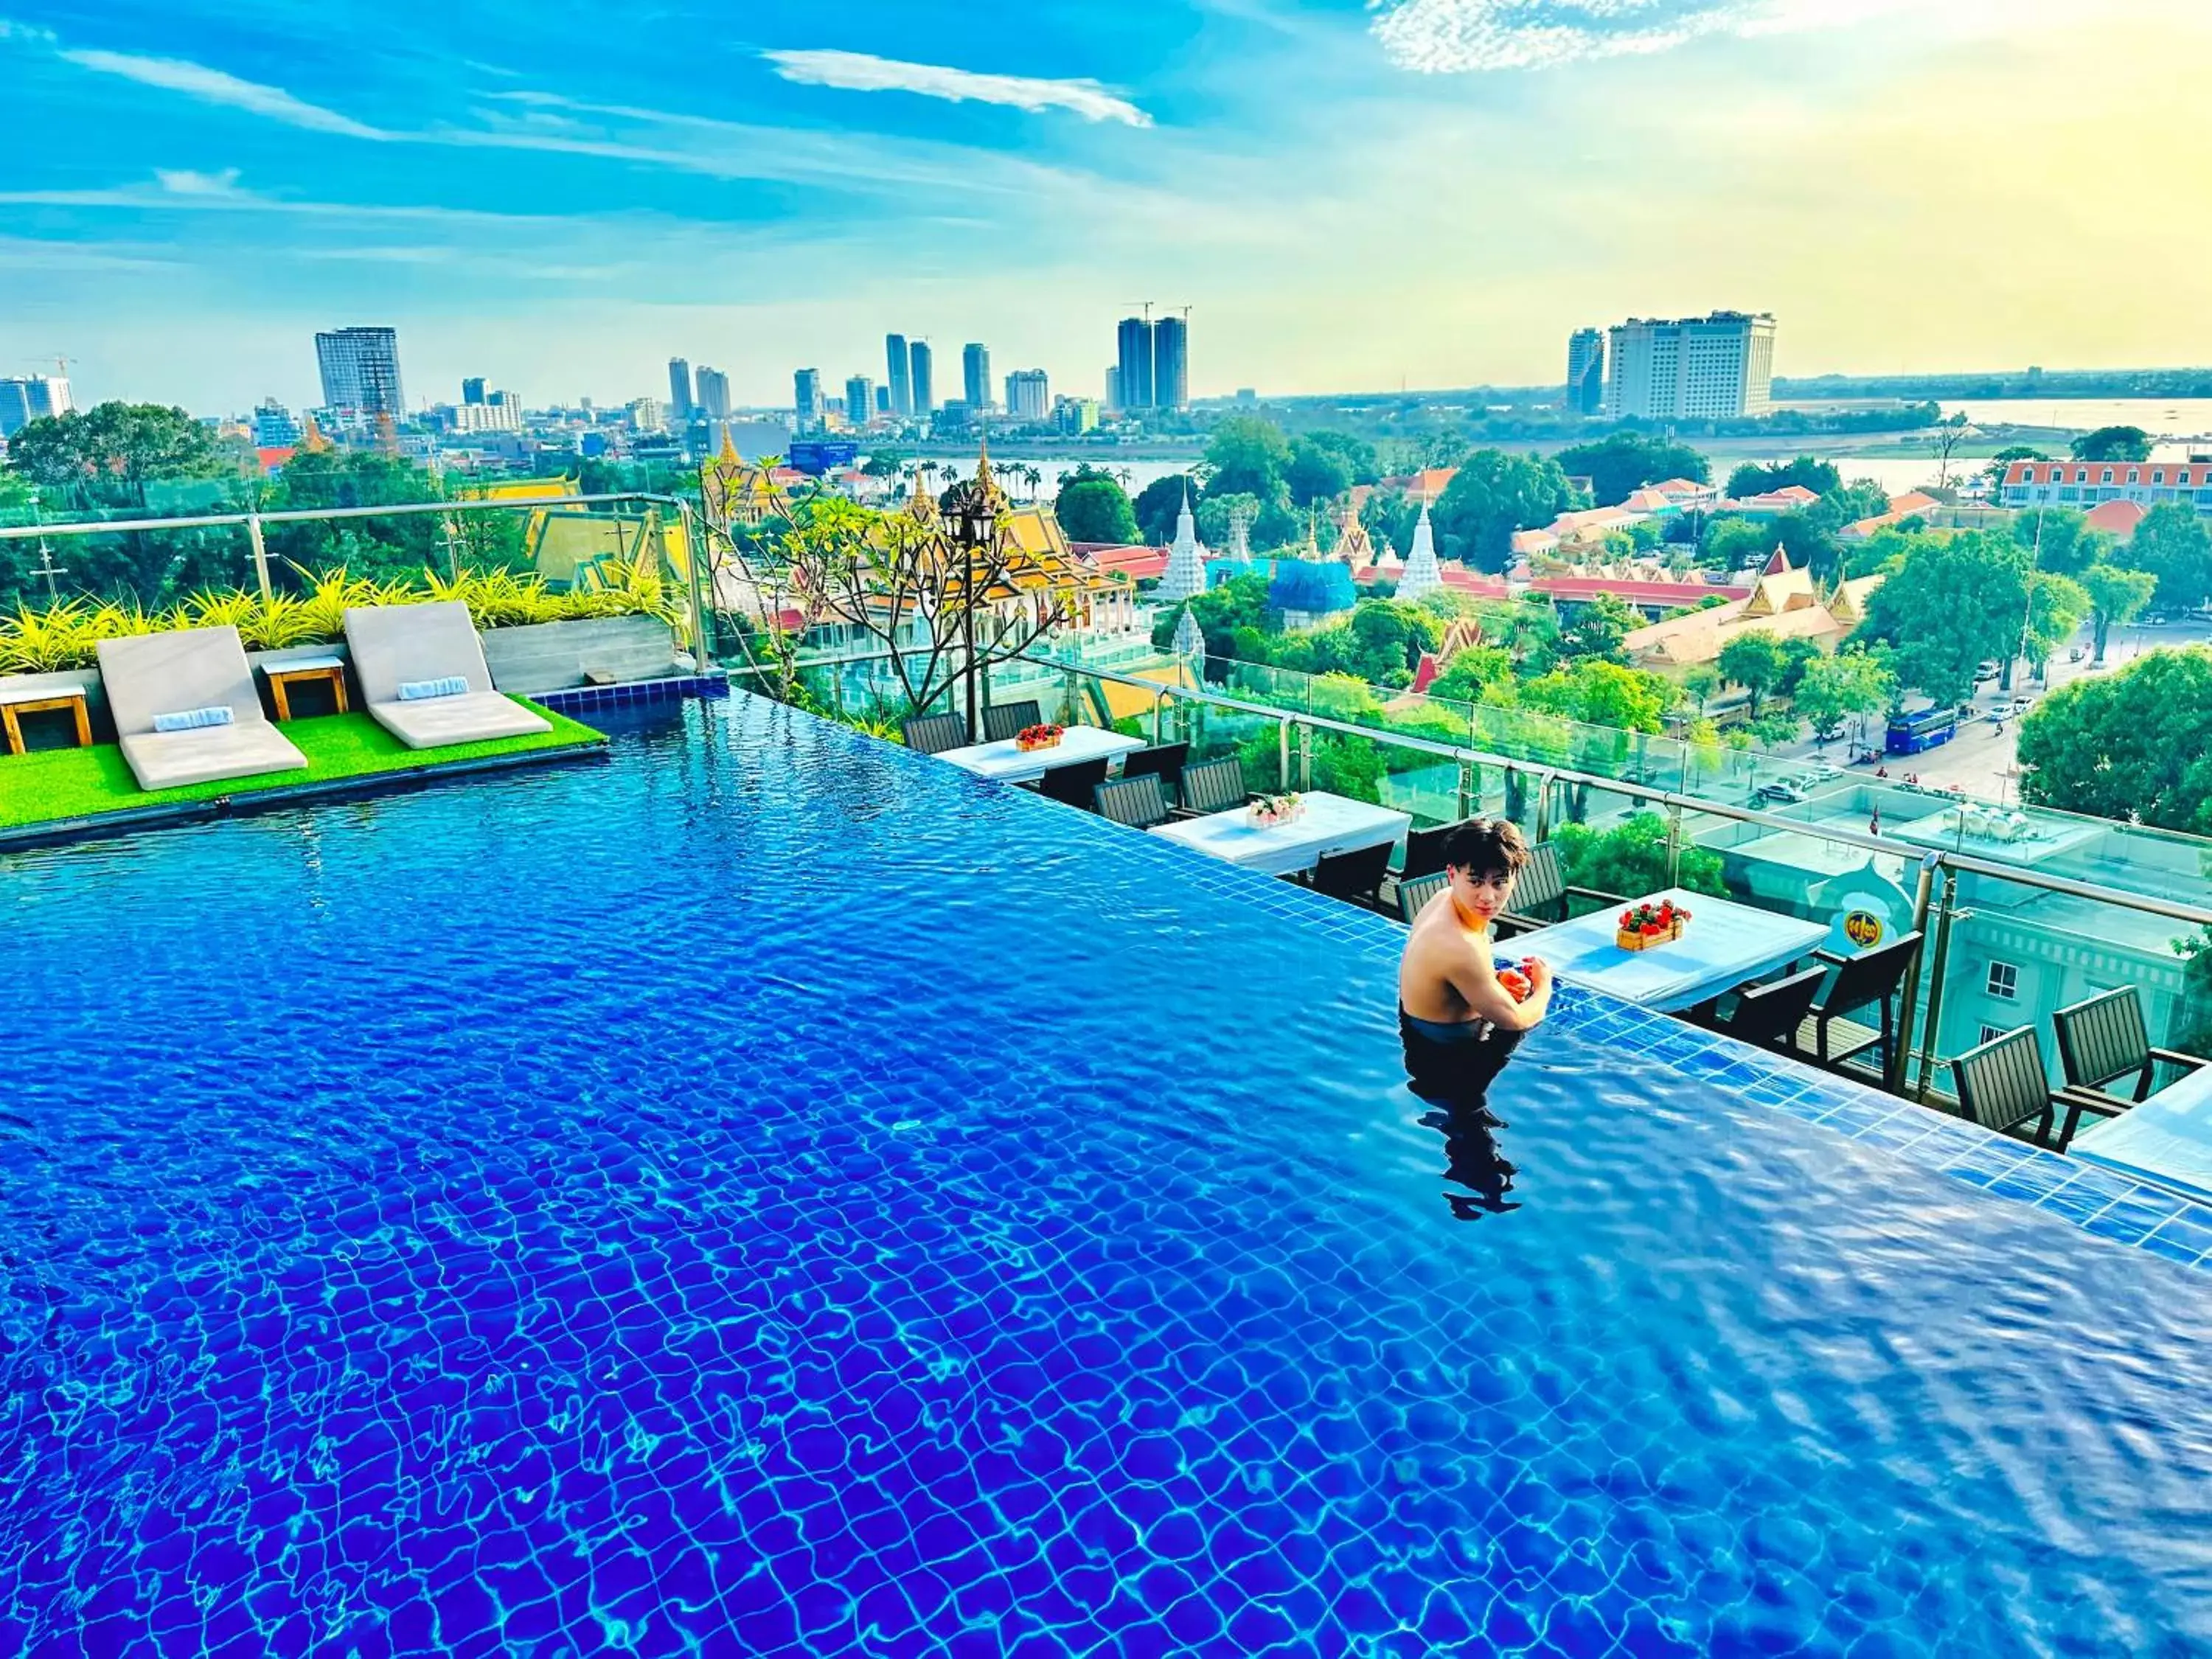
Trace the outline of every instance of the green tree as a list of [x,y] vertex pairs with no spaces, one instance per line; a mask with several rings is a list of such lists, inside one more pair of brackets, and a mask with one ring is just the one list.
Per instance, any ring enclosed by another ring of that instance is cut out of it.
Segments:
[[1711,479],[1711,464],[1702,453],[1686,445],[1633,432],[1620,432],[1560,451],[1553,459],[1565,476],[1592,479],[1594,502],[1600,506],[1619,505],[1639,487],[1681,477],[1704,484]]
[[1656,734],[1663,730],[1664,716],[1675,700],[1675,689],[1660,675],[1601,660],[1587,659],[1566,665],[1519,685],[1518,702],[1524,708],[1588,725]]
[[1810,725],[1816,738],[1824,744],[1835,738],[1851,719],[1880,714],[1888,707],[1893,690],[1889,675],[1877,659],[1863,653],[1846,653],[1832,657],[1823,657],[1808,666],[1796,689],[1794,702],[1796,711]]
[[1841,570],[1843,561],[1838,544],[1810,512],[1794,512],[1779,514],[1766,528],[1771,546],[1781,548],[1794,568],[1808,569],[1821,581],[1832,581]]
[[1128,496],[1119,482],[1103,471],[1085,465],[1062,481],[1054,502],[1054,514],[1065,536],[1072,542],[1130,544],[1138,539],[1139,527]]
[[1992,499],[2001,490],[2012,463],[2022,460],[2045,460],[2049,459],[2045,453],[2032,446],[2016,445],[2001,449],[1986,465],[1984,473]]
[[146,486],[153,481],[220,477],[234,468],[217,449],[210,431],[180,408],[111,401],[83,411],[29,421],[9,439],[10,464],[31,482],[44,488],[71,492],[93,506],[146,507]]
[[[1187,605],[1205,638],[1209,672],[1226,673],[1226,663],[1235,660],[1264,663],[1269,660],[1266,635],[1270,623],[1268,603],[1269,578],[1256,573],[1232,578],[1193,598]],[[1170,648],[1181,614],[1181,608],[1156,616],[1153,635],[1154,648],[1164,651]]]
[[1351,485],[1378,483],[1382,474],[1378,453],[1373,444],[1356,435],[1338,431],[1323,429],[1307,434],[1307,442],[1340,459],[1349,471]]
[[1971,696],[1978,665],[1988,658],[2008,663],[2015,655],[2029,603],[2027,554],[2008,536],[1976,532],[1948,538],[1920,537],[1899,568],[1873,593],[1856,639],[1863,644],[1887,644],[1895,651],[1894,669],[1902,685],[1918,689],[1939,705],[1962,703]]
[[2014,519],[2012,528],[2015,541],[2031,554],[2039,569],[2060,575],[2076,576],[2091,565],[2109,557],[2113,544],[2111,537],[2089,529],[2085,516],[2071,509],[2049,508],[2025,510]]
[[1205,462],[1212,469],[1207,488],[1209,495],[1249,495],[1270,502],[1283,493],[1283,476],[1291,460],[1291,446],[1279,428],[1257,416],[1232,416],[1218,423],[1208,445]]
[[1454,658],[1449,669],[1432,684],[1428,695],[1432,697],[1470,703],[1492,702],[1494,693],[1510,696],[1515,682],[1511,655],[1501,647],[1486,646],[1463,650]]
[[1196,528],[1200,539],[1210,549],[1218,552],[1226,550],[1231,540],[1231,523],[1233,514],[1240,508],[1248,513],[1248,536],[1252,535],[1252,526],[1261,512],[1261,504],[1258,497],[1248,495],[1218,495],[1210,490],[1201,498],[1194,498]]
[[2149,434],[2143,429],[2134,426],[2117,425],[2098,428],[2074,441],[2070,449],[2074,459],[2087,462],[2138,462],[2150,459],[2153,446]]
[[1825,493],[1820,501],[1806,510],[1807,519],[1827,536],[1860,520],[1884,515],[1888,512],[1890,497],[1884,487],[1874,481],[1861,478]]
[[1571,822],[1554,831],[1569,884],[1635,899],[1675,885],[1690,891],[1721,896],[1725,893],[1722,856],[1685,840],[1670,878],[1668,819],[1656,812],[1640,812],[1601,832]]
[[1699,720],[1705,720],[1708,703],[1722,687],[1722,675],[1710,664],[1695,664],[1686,669],[1680,677],[1684,693],[1694,703]]
[[2179,503],[2165,503],[2152,507],[2125,548],[2112,556],[2114,562],[2151,573],[2156,582],[2154,605],[2165,610],[2196,609],[2212,596],[2212,531],[2191,507]]
[[2048,660],[2057,649],[2071,641],[2094,609],[2092,599],[2081,585],[2067,577],[2039,573],[2031,577],[2027,625],[2023,636],[2024,653],[2039,679],[2044,677]]
[[2108,677],[2079,679],[2053,691],[2021,723],[2019,746],[2024,799],[2060,809],[2120,820],[2136,815],[2148,825],[2200,834],[2212,833],[2212,651],[2199,649],[2154,651]]
[[1571,620],[1559,629],[1558,644],[1559,654],[1570,659],[1589,659],[1618,663],[1626,663],[1625,641],[1628,634],[1642,625],[1642,617],[1620,599],[1610,594],[1601,594],[1590,603],[1577,605]]
[[1431,513],[1440,558],[1456,558],[1474,568],[1492,573],[1504,572],[1511,560],[1511,537],[1516,530],[1546,525],[1576,504],[1576,494],[1556,462],[1508,455],[1492,448],[1472,453],[1461,466]]
[[1724,681],[1741,687],[1748,694],[1750,716],[1757,719],[1763,698],[1778,687],[1789,664],[1780,640],[1769,630],[1755,629],[1741,631],[1722,647],[1716,665]]
[[1818,644],[1806,638],[1794,637],[1784,641],[1782,647],[1784,665],[1781,676],[1774,689],[1774,695],[1778,698],[1788,699],[1795,696],[1806,674],[1813,665],[1823,659],[1824,654]]
[[2080,583],[2090,602],[2094,640],[2094,661],[2101,665],[2106,659],[2110,632],[2114,626],[2124,626],[2148,608],[2156,588],[2156,578],[2148,572],[2119,568],[2108,563],[2098,563],[2082,573]]
[[1777,544],[1767,522],[1730,514],[1716,517],[1707,522],[1702,548],[1703,561],[1707,568],[1730,571],[1763,566],[1771,555]]
[[1841,473],[1832,463],[1803,455],[1790,461],[1768,464],[1744,463],[1732,471],[1724,493],[1730,498],[1741,500],[1794,486],[1802,487],[1821,497],[1844,489]]
[[1133,513],[1141,540],[1152,545],[1170,542],[1187,494],[1194,508],[1200,493],[1186,475],[1176,474],[1157,479],[1139,494],[1133,504]]
[[1346,458],[1336,451],[1322,446],[1310,437],[1302,436],[1293,441],[1283,477],[1293,505],[1302,508],[1336,499],[1352,487],[1352,470]]

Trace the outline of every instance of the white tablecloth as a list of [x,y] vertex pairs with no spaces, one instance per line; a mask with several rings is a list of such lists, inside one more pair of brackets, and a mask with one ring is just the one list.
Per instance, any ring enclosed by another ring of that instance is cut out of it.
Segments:
[[2106,1121],[2086,1116],[2069,1151],[2075,1156],[2212,1204],[2212,1066],[2194,1071],[2118,1117]]
[[1828,926],[1677,889],[1638,902],[1671,900],[1692,914],[1681,938],[1639,952],[1623,950],[1616,941],[1621,907],[1613,907],[1504,941],[1498,947],[1501,955],[1539,957],[1564,981],[1662,1012],[1680,1012],[1807,956],[1828,937]]
[[1152,833],[1235,864],[1277,875],[1311,869],[1322,856],[1395,842],[1411,827],[1410,815],[1325,793],[1303,794],[1304,813],[1293,823],[1265,828],[1251,825],[1245,807],[1155,827]]
[[1023,782],[1037,781],[1048,770],[1076,763],[1127,754],[1146,747],[1144,741],[1109,731],[1083,726],[1066,726],[1060,744],[1052,748],[1023,752],[1012,738],[939,751],[936,757],[981,776],[1003,781]]

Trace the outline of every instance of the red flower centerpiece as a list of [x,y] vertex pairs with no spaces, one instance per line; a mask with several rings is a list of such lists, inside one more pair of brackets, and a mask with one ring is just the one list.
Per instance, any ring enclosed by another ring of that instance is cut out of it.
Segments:
[[1617,944],[1626,951],[1641,951],[1680,938],[1692,914],[1664,899],[1656,904],[1647,901],[1624,911],[1618,922]]
[[1060,744],[1064,734],[1064,727],[1059,724],[1043,723],[1024,727],[1017,733],[1015,740],[1018,751],[1024,752],[1051,748]]

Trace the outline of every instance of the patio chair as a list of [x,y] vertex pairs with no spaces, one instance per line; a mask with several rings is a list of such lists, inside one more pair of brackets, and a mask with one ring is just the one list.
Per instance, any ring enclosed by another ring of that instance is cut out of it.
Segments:
[[963,717],[957,714],[913,715],[902,724],[902,735],[906,746],[918,754],[932,755],[968,744],[969,734]]
[[1699,1022],[1718,1033],[1761,1048],[1779,1048],[1793,1036],[1808,1015],[1828,972],[1825,967],[1815,967],[1762,984],[1742,988],[1723,1012],[1723,998],[1703,1006]]
[[1174,816],[1181,817],[1195,817],[1243,806],[1249,798],[1240,761],[1233,757],[1184,769],[1182,779],[1182,805]]
[[1089,811],[1094,806],[1096,789],[1106,780],[1109,762],[1106,757],[1051,769],[1044,773],[1038,786],[1039,793],[1063,804]]
[[1448,872],[1437,872],[1399,883],[1396,892],[1397,903],[1401,918],[1409,927],[1431,899],[1448,887],[1449,879]]
[[1041,704],[1034,699],[989,706],[984,712],[984,733],[986,742],[999,742],[1012,739],[1024,729],[1042,723]]
[[1095,809],[1103,818],[1141,830],[1169,821],[1170,809],[1159,777],[1152,775],[1141,775],[1138,777],[1111,780],[1097,785],[1094,793]]
[[2034,1027],[2024,1025],[1986,1042],[1951,1061],[1960,1115],[1999,1133],[2013,1134],[2031,1120],[2036,1123],[2033,1140],[2049,1148],[2057,1107],[2067,1108],[2054,1150],[2066,1152],[2085,1110],[2110,1117],[2127,1109],[2127,1103],[2062,1088],[2051,1090]]
[[468,607],[458,600],[429,604],[349,608],[344,614],[344,632],[369,714],[409,748],[417,750],[551,732],[550,721],[495,691]]
[[1339,854],[1322,855],[1308,875],[1306,883],[1319,893],[1371,908],[1382,908],[1379,890],[1394,850],[1392,843],[1385,843]]
[[1399,866],[1385,878],[1382,892],[1383,908],[1387,910],[1396,908],[1396,890],[1407,883],[1444,872],[1444,846],[1459,825],[1455,823],[1408,830],[1404,854]]
[[95,646],[101,677],[125,759],[142,789],[153,790],[305,769],[307,758],[267,720],[236,629],[226,625],[101,640]]
[[1121,775],[1125,780],[1151,774],[1159,778],[1170,808],[1178,799],[1189,750],[1187,741],[1152,746],[1127,755],[1124,759]]
[[1568,884],[1555,842],[1547,842],[1532,849],[1528,862],[1516,878],[1513,892],[1514,910],[1500,915],[1494,924],[1500,939],[1570,920],[1576,899],[1592,901],[1594,908],[1607,908],[1628,902],[1623,896]]
[[[2203,1058],[2151,1047],[2136,988],[2129,987],[2098,994],[2057,1012],[2053,1023],[2066,1086],[2075,1091],[2106,1096],[2117,1106],[2138,1103],[2147,1097],[2160,1062],[2187,1072],[2200,1069],[2208,1063]],[[2105,1086],[2134,1073],[2134,1090],[2123,1097]]]
[[[1831,979],[1789,1045],[1791,1053],[1832,1071],[1841,1071],[1846,1062],[1879,1048],[1883,1085],[1894,1090],[1902,1057],[1896,1053],[1894,1000],[1898,989],[1921,945],[1922,935],[1917,932],[1905,934],[1888,945],[1845,958],[1823,950],[1812,952],[1814,958],[1833,970]],[[1844,1017],[1879,1006],[1879,1024],[1871,1026]]]

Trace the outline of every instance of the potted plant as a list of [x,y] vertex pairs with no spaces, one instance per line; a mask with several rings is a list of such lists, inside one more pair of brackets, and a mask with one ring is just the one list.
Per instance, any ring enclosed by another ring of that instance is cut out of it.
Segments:
[[1059,724],[1042,723],[1024,727],[1017,733],[1015,739],[1018,751],[1024,752],[1048,749],[1059,745],[1064,734],[1064,727]]
[[1618,923],[1617,943],[1625,951],[1639,951],[1680,938],[1692,913],[1676,906],[1668,899],[1655,904],[1648,901],[1623,911]]

